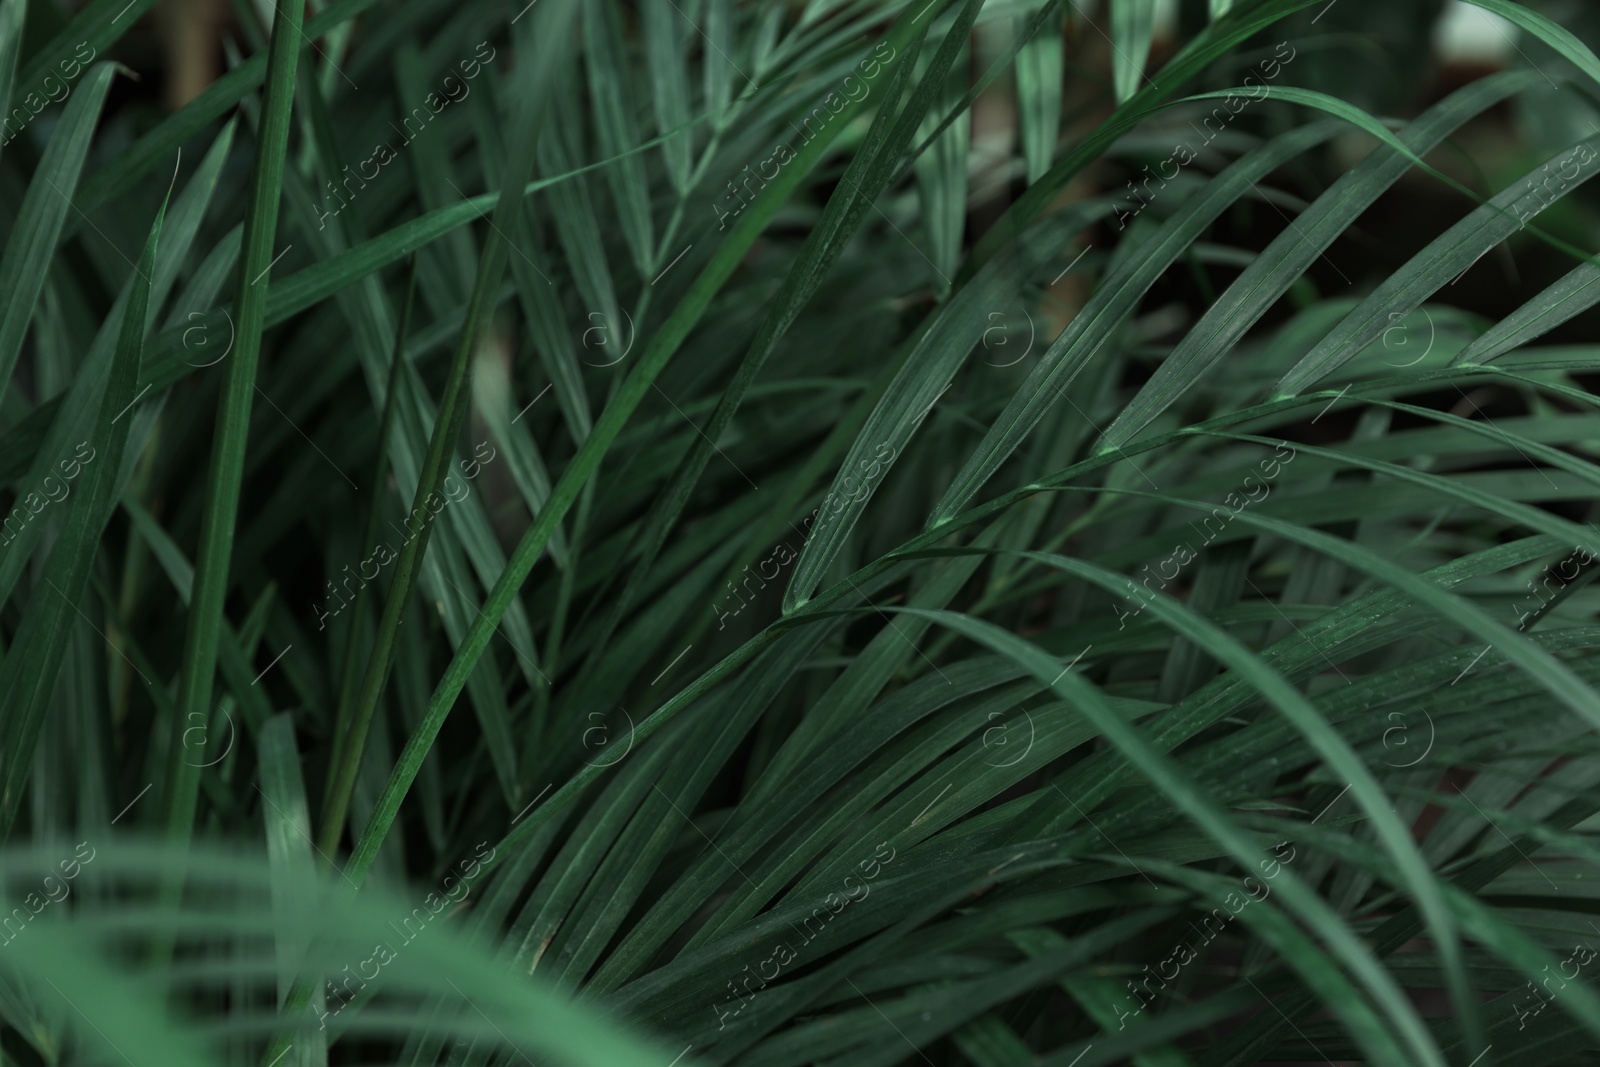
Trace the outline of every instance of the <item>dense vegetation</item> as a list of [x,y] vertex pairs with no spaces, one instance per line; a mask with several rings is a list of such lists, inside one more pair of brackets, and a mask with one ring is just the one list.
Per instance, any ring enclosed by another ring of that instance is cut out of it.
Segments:
[[0,1059],[21,1064],[896,1065],[1594,1064],[1599,1048],[1597,844],[1596,403],[1600,137],[1600,15],[1580,4],[1471,0],[1509,47],[1503,69],[1442,67],[1429,45],[1443,2],[1186,0],[1159,34],[1156,0],[632,0],[239,2],[229,72],[177,112],[153,106],[115,61],[154,0],[0,0],[0,465],[10,500],[0,537]]

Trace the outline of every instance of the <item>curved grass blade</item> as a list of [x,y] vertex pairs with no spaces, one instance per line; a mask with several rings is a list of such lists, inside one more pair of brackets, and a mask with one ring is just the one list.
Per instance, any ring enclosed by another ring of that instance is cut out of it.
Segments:
[[[1117,416],[1103,436],[1102,451],[1125,445],[1213,368],[1357,218],[1412,167],[1411,157],[1391,146],[1384,143],[1343,176],[1270,243],[1211,306]],[[1543,82],[1534,71],[1503,72],[1475,81],[1432,106],[1397,135],[1412,156],[1424,156],[1460,125],[1507,98]]]
[[1471,343],[1456,359],[1461,364],[1487,363],[1508,352],[1524,346],[1587,310],[1600,300],[1600,265],[1586,262],[1565,275]]
[[[110,371],[126,307],[135,285],[144,281],[137,273],[130,277],[109,312],[61,401],[23,482],[28,485],[42,485],[45,478],[65,471],[78,442],[86,442]],[[162,305],[191,246],[214,193],[216,183],[232,143],[234,124],[228,123],[221,132],[172,208],[163,226],[166,239],[161,244],[149,283],[148,303],[153,312],[146,320],[147,333],[154,313]],[[42,524],[30,523],[14,534],[8,527],[0,562],[0,603],[9,598],[46,529]],[[141,359],[141,378],[148,375]]]
[[788,276],[781,298],[773,304],[729,384],[721,392],[715,411],[643,521],[638,538],[642,548],[630,576],[601,627],[595,648],[603,647],[626,610],[631,607],[673,524],[677,521],[716,446],[771,353],[864,218],[867,209],[888,184],[895,163],[920,118],[930,106],[944,74],[949,70],[982,1],[969,0],[898,119],[893,115],[925,34],[919,34],[908,48],[911,55],[899,65],[885,91],[887,103],[880,107],[866,136],[801,249]]
[[1471,4],[1502,17],[1539,38],[1571,62],[1600,86],[1600,59],[1574,35],[1539,12],[1512,0],[1466,0]]
[[[499,202],[496,191],[447,205],[396,227],[382,235],[295,273],[269,291],[265,326],[278,325],[376,271],[404,258],[414,250],[479,218]],[[173,323],[147,345],[144,383],[163,389],[208,363],[196,363],[185,341],[189,337],[228,337],[233,310],[232,305]],[[61,400],[57,397],[44,402],[15,426],[0,433],[0,482],[8,482],[19,476],[34,459],[39,440]],[[606,167],[611,159],[556,176],[531,182],[524,188],[527,195],[568,180],[576,175]],[[641,145],[637,151],[653,148],[660,140]]]
[[[951,612],[925,612],[930,619],[1013,660],[1080,711],[1156,787],[1247,870],[1270,862],[1266,854],[1180,765],[1157,750],[1132,726],[1111,710],[1097,689],[1077,674],[1062,670],[1059,661],[1030,643],[990,623]],[[1345,987],[1332,967],[1321,959],[1310,960],[1301,977],[1326,995],[1329,1007],[1339,1013],[1363,1048],[1380,1060],[1406,1056],[1441,1067],[1445,1064],[1433,1040],[1389,974],[1379,967],[1345,924],[1321,898],[1290,869],[1282,867],[1276,887],[1295,916],[1320,933],[1323,942],[1373,995],[1380,1009],[1394,1025],[1407,1050],[1404,1055],[1364,1001],[1334,991]],[[1166,622],[1177,621],[1176,607]],[[912,613],[922,609],[892,609]]]
[[[316,862],[312,854],[311,825],[292,716],[286,712],[272,716],[259,731],[257,753],[271,891],[275,911],[284,917],[283,929],[293,928],[293,915],[315,905],[314,894]],[[284,933],[277,936],[278,995],[286,993],[297,972],[299,960],[308,947]],[[296,1067],[326,1067],[328,1034],[324,1027],[296,1042]],[[315,1013],[326,1011],[320,991],[310,1006]]]
[[[949,291],[960,255],[968,203],[969,152],[971,137],[971,113],[957,115],[932,142],[929,148],[913,160],[923,228],[928,237],[929,265],[939,279],[932,287],[942,300]],[[953,101],[965,79],[964,70],[959,65],[953,74],[946,72],[941,99]],[[964,43],[964,36],[955,40]]]
[[90,443],[94,460],[83,473],[63,530],[43,566],[44,583],[30,600],[17,635],[0,664],[0,699],[8,710],[0,741],[5,757],[0,798],[0,839],[8,837],[24,796],[39,734],[68,644],[68,635],[80,619],[78,604],[84,597],[102,533],[114,508],[123,455],[132,420],[124,417],[134,402],[157,245],[166,206],[165,199],[148,235],[129,297],[113,362]]
[[[1459,596],[1453,595],[1367,548],[1323,532],[1264,515],[1241,511],[1234,518],[1318,551],[1379,580],[1436,612],[1440,617],[1481,638],[1534,679],[1544,689],[1591,724],[1600,726],[1600,698],[1571,669],[1538,647],[1529,638],[1494,620],[1487,612]],[[1326,455],[1437,489],[1506,515],[1517,514],[1534,529],[1549,529],[1551,517],[1532,508],[1508,502],[1441,477],[1390,464],[1364,460],[1302,444],[1298,449],[1312,455]],[[1589,550],[1600,555],[1600,535],[1591,536],[1582,528],[1562,522],[1577,544],[1587,541]],[[1205,511],[1206,505],[1164,495],[1168,502]],[[1109,488],[1101,491],[1145,495],[1138,490]],[[1246,435],[1234,435],[1243,440],[1272,443]]]
[[11,110],[10,101],[13,93],[17,63],[27,11],[27,0],[13,0],[0,8],[0,121],[4,121],[0,129],[0,148],[14,137],[18,131],[11,129]]
[[[84,183],[81,205],[86,213],[96,211],[125,194],[153,168],[221,116],[237,106],[267,78],[270,56],[257,53],[217,79],[190,103],[155,126]],[[376,4],[379,0],[339,0],[307,22],[305,36],[297,36],[294,47],[302,48]],[[71,32],[58,39],[70,38],[61,48],[75,46],[82,38]],[[135,21],[131,11],[127,17],[114,22],[125,31]],[[117,7],[116,0],[95,0],[92,8]],[[138,0],[141,12],[149,7],[152,0]],[[66,59],[64,50],[55,59]]]
[[[219,663],[223,676],[251,728],[258,728],[270,718],[273,710],[263,691],[252,684],[258,673],[249,663],[245,644],[233,626],[225,618],[219,638]],[[179,547],[148,511],[124,495],[122,505],[138,534],[148,546],[176,591],[181,603],[187,606],[192,600],[193,568]]]
[[[361,900],[345,900],[324,880],[303,881],[281,907],[270,895],[274,872],[257,851],[242,856],[207,845],[184,850],[175,846],[101,842],[92,870],[123,888],[156,883],[172,865],[186,865],[205,891],[184,907],[155,907],[123,899],[97,905],[69,921],[36,923],[27,936],[38,941],[28,952],[0,953],[0,969],[34,987],[48,981],[84,1014],[66,1009],[73,1019],[90,1019],[105,1040],[140,1067],[170,1062],[185,1066],[221,1063],[234,1039],[253,1044],[277,1010],[272,988],[280,973],[274,941],[308,946],[303,965],[333,974],[352,959],[369,958],[378,942],[400,945],[383,966],[383,984],[402,1000],[334,1020],[300,1012],[296,1031],[316,1030],[321,1025],[353,1042],[407,1034],[416,1021],[415,1001],[425,997],[448,997],[450,1010],[439,1017],[455,1040],[491,1042],[496,1052],[576,1067],[662,1067],[673,1062],[673,1052],[537,980],[508,981],[492,952],[440,922],[412,940],[399,940],[387,916],[405,914],[416,901],[375,887]],[[169,970],[153,973],[130,963],[117,949],[131,939],[179,937],[219,939],[228,951],[230,974],[238,974],[242,994],[221,1024],[202,1033],[165,1017],[162,997],[211,987],[214,977]],[[7,873],[49,874],[54,856],[12,849],[3,858]],[[680,1067],[693,1067],[697,1058],[684,1055]]]
[[[41,86],[47,77],[65,72],[70,65],[76,71],[84,63],[93,62],[97,55],[114,43],[153,5],[154,0],[91,0],[48,42],[35,53],[17,77],[17,86],[27,92]],[[83,48],[89,48],[88,56],[83,55]]]
[[1102,158],[1111,144],[1137,125],[1163,101],[1216,60],[1259,31],[1293,13],[1309,8],[1317,0],[1259,0],[1237,6],[1224,18],[1212,23],[1148,80],[1146,84],[1027,189],[974,245],[955,283],[964,284],[993,257],[1027,231],[1035,218],[1054,203],[1064,186],[1087,167]]
[[1476,1016],[1476,998],[1468,983],[1457,939],[1437,879],[1416,847],[1409,830],[1394,813],[1392,803],[1360,757],[1305,697],[1245,646],[1213,623],[1161,593],[1147,600],[1140,593],[1148,593],[1125,576],[1079,560],[1023,550],[1020,555],[1043,562],[1096,585],[1114,595],[1148,607],[1160,621],[1234,671],[1282,713],[1329,767],[1346,781],[1376,827],[1379,838],[1425,916],[1459,1011],[1469,1032],[1481,1033],[1481,1025]]
[[1032,368],[1005,408],[958,473],[929,518],[928,527],[936,526],[961,509],[1023,441],[1087,364],[1101,352],[1157,280],[1226,209],[1256,189],[1256,183],[1296,157],[1338,133],[1338,124],[1324,122],[1306,125],[1251,152],[1209,181],[1197,195],[1190,196],[1140,248],[1138,255],[1123,258]]
[[28,186],[0,262],[0,397],[4,396],[10,384],[28,325],[33,317],[65,219],[74,206],[72,202],[81,170],[116,67],[104,62],[91,68],[67,103],[65,111]]
[[1066,210],[1018,249],[996,257],[934,317],[855,439],[811,528],[784,596],[783,609],[786,615],[806,603],[847,543],[847,539],[888,470],[947,388],[964,360],[979,343],[994,308],[1008,306],[1026,280],[1046,261],[1060,231],[1075,232],[1101,207],[1089,203]]
[[[686,32],[683,18],[667,4],[648,3],[641,6],[646,65],[651,81],[651,99],[658,131],[664,135],[686,126],[690,113],[688,75],[685,51]],[[692,136],[689,132],[672,135],[661,147],[668,176],[675,192],[681,197],[688,193],[692,168]]]
[[1005,52],[997,56],[982,76],[977,79],[961,98],[907,155],[908,165],[919,159],[950,125],[968,112],[976,99],[1017,60],[1022,51],[1044,28],[1051,18],[1059,18],[1063,0],[1046,0],[1025,24],[1021,26]]
[[[412,513],[422,512],[429,517],[417,534],[406,542],[395,568],[374,645],[352,714],[343,759],[330,785],[319,840],[325,852],[337,846],[366,745],[367,735],[392,662],[398,626],[433,529],[432,516],[438,511],[426,502],[439,499],[469,402],[471,365],[503,278],[510,250],[506,233],[517,231],[522,198],[501,196],[497,205],[489,236],[485,239],[463,330],[456,349],[412,506]],[[561,68],[558,57],[578,11],[575,0],[557,0],[540,8],[529,25],[540,32],[517,66],[513,147],[503,177],[503,188],[524,188],[534,163],[534,148],[549,102],[551,86]]]
[[[1280,380],[1275,389],[1277,395],[1293,395],[1334,371],[1398,320],[1391,316],[1410,313],[1428,297],[1467,270],[1490,249],[1520,228],[1519,222],[1535,216],[1600,172],[1600,133],[1579,144],[1588,157],[1576,161],[1573,175],[1551,200],[1530,180],[1537,170],[1515,182],[1458,222],[1386,279]],[[1551,162],[1576,160],[1570,149],[1557,155]]]
[[643,157],[635,153],[640,137],[629,108],[631,92],[616,4],[607,0],[598,0],[585,7],[584,35],[587,48],[585,66],[590,87],[590,101],[602,153],[621,158],[606,173],[618,211],[618,222],[641,277],[649,275],[653,266],[653,227]]
[[[389,442],[393,427],[397,396],[403,380],[402,360],[414,302],[418,260],[414,256],[407,283],[405,301],[396,335],[378,437],[378,460],[371,483],[373,492],[365,534],[359,544],[366,545],[378,544],[383,509],[382,504],[388,477]],[[336,770],[328,776],[328,789],[332,789],[345,764],[350,718],[356,696],[361,629],[367,601],[367,588],[364,584],[356,597],[345,660],[340,677],[329,766]],[[324,809],[329,807],[328,798],[324,798]]]
[[[431,697],[425,721],[408,742],[350,862],[352,876],[359,879],[372,862],[442,723],[502,616],[545,547],[555,527],[570,508],[617,434],[745,253],[793,189],[805,178],[844,123],[837,120],[800,148],[795,157],[737,218],[705,269],[652,340],[557,483],[549,502],[519,543],[505,571],[493,588],[471,633],[461,645]],[[918,15],[899,19],[886,38],[898,55],[923,28],[930,5]],[[847,103],[839,118],[859,108],[859,101]],[[540,808],[551,808],[554,796]],[[760,648],[760,640],[745,647]]]

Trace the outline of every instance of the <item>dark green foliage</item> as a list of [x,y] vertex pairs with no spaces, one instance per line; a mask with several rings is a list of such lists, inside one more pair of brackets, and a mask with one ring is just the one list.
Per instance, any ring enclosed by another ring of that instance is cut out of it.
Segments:
[[[1445,5],[1253,0],[1181,4],[1174,39],[1154,1],[558,0],[238,5],[244,60],[176,115],[130,100],[111,61],[150,4],[0,1],[0,104],[21,109],[0,164],[0,473],[12,498],[0,539],[0,1058],[15,1063],[594,1065],[1202,1067],[1297,1061],[1469,1067],[1591,1064],[1600,1052],[1595,822],[1600,808],[1595,407],[1600,68],[1589,9],[1477,0],[1515,60],[1500,72],[1438,70],[1427,43]],[[49,112],[27,102],[60,76],[71,91]]]

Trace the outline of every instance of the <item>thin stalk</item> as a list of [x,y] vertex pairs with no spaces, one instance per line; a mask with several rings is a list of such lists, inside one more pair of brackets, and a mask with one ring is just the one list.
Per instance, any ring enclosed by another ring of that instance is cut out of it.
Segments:
[[[357,886],[374,860],[438,732],[498,624],[545,548],[554,530],[574,504],[609,447],[668,362],[782,204],[814,167],[847,119],[804,144],[795,155],[794,163],[758,194],[753,204],[734,222],[717,251],[653,339],[555,485],[543,510],[522,538],[431,696],[424,719],[407,743],[356,846],[345,873]],[[938,5],[930,4],[915,16],[903,17],[885,37],[899,53],[922,28],[927,12]],[[841,113],[852,118],[860,103],[849,103]]]
[[[533,164],[533,150],[553,79],[561,73],[577,8],[575,0],[542,4],[524,26],[514,71],[519,83],[512,97],[518,110],[509,143],[513,146],[501,190],[513,190],[513,195],[498,197],[491,228],[480,255],[477,277],[429,451],[418,485],[417,501],[425,500],[427,487],[443,485],[444,462],[464,418],[469,391],[467,378],[479,333],[496,306],[509,248],[503,234],[516,231],[523,197],[514,193],[527,187]],[[339,806],[339,814],[328,818],[335,825],[342,823],[372,717],[390,663],[400,615],[424,549],[428,527],[403,548],[353,718],[348,747],[355,754],[345,761],[350,770],[336,782],[331,802]],[[280,1017],[293,1018],[310,1003],[317,979],[305,973],[299,975],[280,1005]],[[261,1067],[273,1067],[292,1044],[292,1030],[276,1033],[261,1055]],[[348,867],[340,883],[356,891],[361,875],[351,878]]]
[[[506,234],[517,231],[522,197],[501,196],[479,259],[476,281],[439,408],[434,430],[408,518],[419,521],[417,533],[403,546],[377,632],[374,648],[354,707],[341,760],[331,780],[319,844],[326,852],[336,844],[347,811],[375,711],[391,666],[398,627],[444,498],[440,493],[469,404],[471,368],[478,344],[493,312],[509,252]],[[524,91],[512,97],[521,111],[501,188],[517,190],[527,185],[533,165],[533,149],[545,94],[529,83],[550,78],[551,69],[536,69],[534,54],[519,57]],[[554,26],[562,26],[576,8],[569,2],[550,18]],[[553,36],[540,47],[546,50],[564,34],[552,29]]]
[[437,508],[430,509],[428,501],[441,501],[440,491],[467,411],[472,357],[496,300],[483,283],[491,268],[505,265],[504,243],[491,234],[480,260],[478,278],[441,402],[430,445],[407,518],[419,520],[416,532],[403,546],[380,621],[376,641],[351,718],[342,757],[330,782],[318,844],[325,852],[336,844],[346,814],[376,707],[387,679],[401,617],[432,533]]
[[[122,621],[133,617],[143,579],[146,564],[150,557],[148,542],[142,537],[132,537],[129,541],[124,557],[124,566],[118,593],[116,618],[107,620],[107,641],[120,653],[126,646],[124,625]],[[111,676],[111,725],[114,738],[121,739],[128,716],[134,672],[130,663],[118,655],[110,658],[109,669]],[[159,420],[152,429],[149,443],[136,464],[130,484],[125,494],[129,499],[140,500],[148,495],[154,479],[155,461],[159,446],[161,425]],[[157,500],[151,503],[151,515],[159,515],[161,502]]]
[[176,708],[171,730],[165,813],[169,836],[182,846],[192,837],[200,769],[183,760],[182,734],[195,715],[208,722],[215,680],[218,644],[236,526],[251,410],[268,294],[266,278],[275,259],[274,244],[290,124],[303,12],[303,4],[277,5],[269,47],[266,98],[259,146],[251,179],[236,297],[237,343],[226,371],[216,426]]
[[[377,458],[372,482],[373,488],[366,531],[360,545],[371,546],[378,540],[383,510],[384,488],[388,475],[389,446],[402,374],[402,364],[405,339],[408,335],[414,299],[419,257],[413,254],[402,314],[396,333],[378,438]],[[361,625],[369,598],[367,588],[365,584],[356,594],[349,638],[341,674],[330,767],[340,769],[351,756],[347,736],[356,691],[358,654]],[[338,823],[330,826],[325,818],[320,834],[320,846],[326,854],[332,854],[340,834]],[[324,812],[328,812],[336,775],[329,775],[324,801]]]

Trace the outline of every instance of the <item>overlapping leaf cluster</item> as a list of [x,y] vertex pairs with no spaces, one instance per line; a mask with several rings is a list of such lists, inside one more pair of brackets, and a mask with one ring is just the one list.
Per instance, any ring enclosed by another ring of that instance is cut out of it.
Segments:
[[[1527,64],[1469,81],[1403,122],[1369,114],[1359,74],[1288,68],[1263,97],[1236,83],[1281,41],[1312,56],[1349,37],[1335,6],[1288,0],[1185,4],[1176,52],[1150,65],[1155,2],[547,0],[514,11],[474,0],[244,6],[231,71],[176,114],[113,106],[117,67],[99,61],[0,153],[6,212],[0,267],[0,468],[15,499],[0,545],[0,827],[4,833],[0,1054],[21,1062],[595,1064],[1210,1066],[1319,1059],[1388,1064],[1585,1064],[1600,1046],[1600,1000],[1590,988],[1599,778],[1593,510],[1596,345],[1548,340],[1593,321],[1600,82],[1591,15],[1477,0]],[[82,46],[108,53],[151,4],[94,0],[77,15],[13,0],[0,7],[0,113],[24,107]],[[1447,227],[1411,234],[1398,268],[1349,279],[1334,263],[1375,205],[1421,187],[1460,206]],[[1449,290],[1503,245],[1561,267],[1495,319],[1462,309]],[[1130,208],[1114,175],[1172,157],[1169,133],[1202,121],[1227,132]],[[1462,143],[1530,100],[1549,114],[1509,163],[1462,167]],[[1193,317],[1162,303],[1178,277],[1199,279]]]

